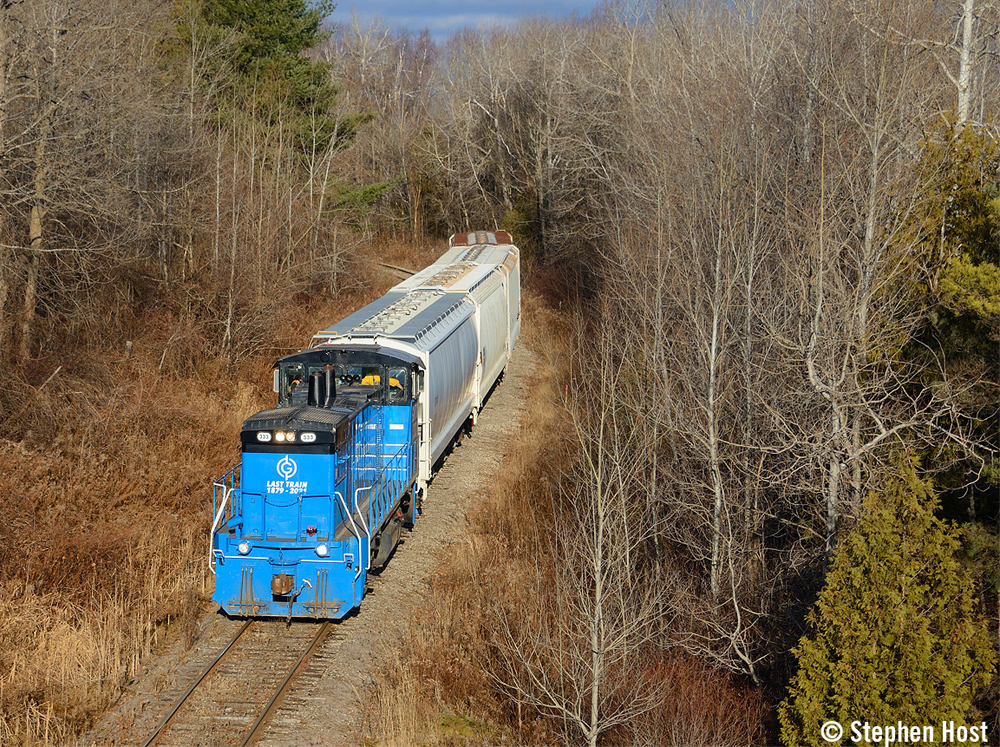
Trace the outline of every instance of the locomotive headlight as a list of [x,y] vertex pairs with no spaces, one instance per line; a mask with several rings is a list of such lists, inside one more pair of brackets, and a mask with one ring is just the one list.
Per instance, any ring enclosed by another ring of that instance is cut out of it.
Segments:
[[285,433],[280,431],[276,431],[274,435],[276,441],[279,442],[284,442],[285,440]]
[[290,431],[285,434],[286,441],[290,442],[294,442],[296,437],[295,433]]
[[238,546],[238,550],[241,555],[247,555],[250,551],[251,547],[249,543],[245,541],[241,541]]
[[272,436],[270,432],[264,431],[259,431],[256,435],[257,440],[260,442],[269,442],[272,440]]
[[328,548],[326,544],[319,544],[315,549],[316,554],[320,557],[326,557],[328,554]]

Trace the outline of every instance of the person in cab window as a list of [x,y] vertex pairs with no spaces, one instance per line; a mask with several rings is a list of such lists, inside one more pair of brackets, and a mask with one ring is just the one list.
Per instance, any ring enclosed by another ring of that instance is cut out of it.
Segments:
[[388,397],[390,402],[399,402],[403,401],[405,395],[404,380],[405,372],[401,370],[390,370],[389,375],[389,388]]

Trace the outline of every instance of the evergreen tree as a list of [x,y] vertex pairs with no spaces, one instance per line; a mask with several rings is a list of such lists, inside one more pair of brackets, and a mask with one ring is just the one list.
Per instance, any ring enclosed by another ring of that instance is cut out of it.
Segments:
[[296,132],[301,149],[307,152],[323,150],[331,145],[340,146],[349,143],[359,125],[371,117],[364,115],[338,117],[334,111],[338,89],[332,83],[329,64],[308,58],[303,54],[323,40],[323,21],[337,6],[328,0],[202,0],[201,15],[207,27],[205,34],[216,37],[227,32],[237,34],[237,43],[228,60],[229,82],[216,97],[216,108],[224,116],[250,112],[266,126],[282,125],[286,131]]
[[240,65],[244,72],[249,71],[257,60],[286,59],[297,59],[300,54],[319,42],[322,20],[337,7],[327,0],[312,4],[304,0],[204,0],[203,13],[209,23],[238,30],[243,36]]
[[1000,378],[1000,360],[996,353],[1000,330],[1000,143],[984,128],[965,127],[959,131],[946,123],[932,130],[924,140],[917,172],[924,189],[924,198],[912,221],[918,237],[914,278],[920,278],[919,293],[927,309],[926,323],[916,339],[906,350],[906,356],[925,365],[925,388],[940,385],[942,360],[947,368],[951,386],[960,392],[957,405],[972,436],[967,443],[985,445],[975,456],[958,443],[942,443],[924,457],[927,468],[934,470],[947,515],[961,516],[961,503],[968,501],[968,518],[977,518],[977,502],[987,515],[997,511],[996,484],[1000,482],[1000,464],[994,456],[1000,446],[1000,408],[997,404]]
[[928,486],[918,478],[912,459],[906,458],[884,488],[867,496],[860,520],[835,553],[823,590],[808,618],[811,629],[794,651],[800,663],[786,699],[779,707],[782,740],[789,745],[820,743],[819,727],[829,718],[845,725],[858,718],[877,724],[934,724],[946,719],[962,723],[975,717],[972,699],[992,679],[996,660],[985,621],[979,612],[971,575],[954,557],[960,545],[958,531],[934,515],[938,500]]
[[922,158],[918,171],[927,187],[925,205],[916,218],[922,223],[924,264],[928,275],[927,286],[936,303],[931,320],[943,345],[951,355],[986,357],[995,363],[995,345],[1000,339],[1000,185],[996,179],[1000,168],[1000,144],[984,130],[967,127],[957,132],[950,126],[932,132],[922,144]]

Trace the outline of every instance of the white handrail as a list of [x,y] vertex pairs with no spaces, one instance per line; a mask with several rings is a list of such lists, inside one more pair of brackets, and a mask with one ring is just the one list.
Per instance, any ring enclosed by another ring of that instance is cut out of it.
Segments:
[[373,485],[356,489],[354,497],[354,510],[358,513],[358,517],[366,531],[369,542],[368,555],[366,562],[366,571],[370,569],[371,551],[371,532],[367,522],[366,523],[358,508],[358,494],[362,491],[366,490],[371,491],[374,486],[374,482]]
[[[343,496],[339,491],[335,491],[334,495],[339,499],[344,509],[345,514],[350,522],[353,532],[357,539],[359,555],[361,551],[360,542],[360,535],[354,522],[350,512],[346,506],[346,502]],[[358,562],[358,568],[355,577],[355,582],[358,580],[361,570],[360,562]]]
[[213,547],[214,541],[214,534],[231,495],[234,491],[234,487],[227,488],[224,483],[213,483],[213,487],[221,487],[224,492],[223,500],[213,522],[209,537],[210,550],[209,561],[209,568],[211,573],[215,576]]

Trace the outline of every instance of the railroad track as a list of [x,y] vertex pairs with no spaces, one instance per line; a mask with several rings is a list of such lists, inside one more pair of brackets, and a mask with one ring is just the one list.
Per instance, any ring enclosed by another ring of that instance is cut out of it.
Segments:
[[415,274],[415,271],[395,265],[380,262],[379,265],[390,270],[394,275],[404,280]]
[[178,699],[142,747],[189,747],[196,745],[251,745],[258,738],[293,681],[325,640],[330,637],[331,623],[297,623],[287,626],[282,620],[251,620],[244,623],[235,634]]

